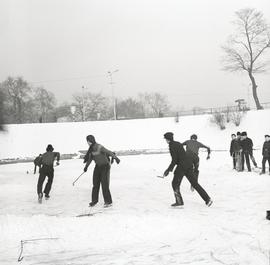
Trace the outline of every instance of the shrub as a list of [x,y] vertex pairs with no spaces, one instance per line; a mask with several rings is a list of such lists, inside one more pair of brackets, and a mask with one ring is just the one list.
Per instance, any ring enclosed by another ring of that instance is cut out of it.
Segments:
[[237,126],[239,126],[243,117],[244,116],[246,112],[242,111],[233,111],[235,112],[231,112],[230,117],[231,115],[231,121]]
[[224,130],[226,128],[225,125],[225,117],[224,113],[220,112],[215,112],[212,117],[211,120],[211,122],[218,125],[221,130]]

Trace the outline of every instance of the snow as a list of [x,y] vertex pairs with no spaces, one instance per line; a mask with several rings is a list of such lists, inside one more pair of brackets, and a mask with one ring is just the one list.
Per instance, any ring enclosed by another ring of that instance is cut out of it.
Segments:
[[[170,162],[170,154],[121,156],[121,164],[112,164],[111,175],[111,190],[114,203],[112,208],[104,209],[102,194],[98,205],[93,209],[87,208],[91,196],[92,174],[93,164],[88,170],[72,187],[72,182],[81,174],[84,166],[81,159],[63,160],[55,169],[55,176],[50,200],[37,204],[36,188],[38,175],[33,175],[33,163],[0,165],[0,265],[19,264],[17,260],[21,250],[21,239],[24,243],[21,264],[82,264],[114,265],[131,264],[139,265],[168,264],[216,265],[220,264],[241,265],[268,265],[270,258],[270,222],[265,218],[266,210],[270,210],[270,199],[269,194],[270,178],[269,174],[259,175],[254,168],[252,172],[236,172],[232,170],[232,162],[228,152],[212,152],[210,160],[206,160],[206,153],[202,152],[200,156],[201,160],[199,181],[215,202],[208,208],[196,192],[191,192],[189,182],[184,178],[181,186],[181,190],[185,205],[184,209],[172,209],[169,205],[175,201],[171,187],[172,173],[165,179],[155,177],[162,174]],[[144,148],[154,149],[168,148],[162,136],[165,131],[175,131],[176,139],[182,141],[187,139],[193,133],[197,133],[201,141],[214,149],[228,149],[231,132],[246,130],[257,146],[261,148],[264,133],[269,133],[269,111],[248,112],[239,128],[229,124],[224,132],[209,123],[209,116],[181,117],[178,124],[171,118],[140,120],[67,124],[10,125],[8,134],[1,135],[1,157],[15,157],[36,155],[50,143],[54,145],[56,150],[65,153],[86,149],[85,136],[91,133],[97,136],[98,141],[113,150],[137,149]],[[257,150],[253,153],[259,165],[261,160],[261,151]],[[87,217],[75,217],[79,214],[91,212],[95,215]]]
[[176,140],[183,141],[189,139],[190,135],[194,133],[198,134],[198,140],[210,145],[213,150],[222,150],[227,149],[230,142],[230,134],[239,131],[247,131],[249,136],[254,140],[254,147],[261,148],[264,140],[264,135],[270,132],[270,121],[269,123],[270,110],[262,110],[260,111],[250,111],[245,115],[241,124],[237,127],[231,123],[226,124],[226,130],[221,130],[214,124],[210,123],[211,115],[185,116],[179,118],[179,123],[176,123],[174,118],[165,118],[113,121],[104,121],[88,122],[66,123],[33,124],[7,125],[7,133],[0,133],[0,159],[23,157],[35,157],[40,153],[45,151],[47,144],[51,144],[62,154],[66,154],[77,153],[78,151],[87,149],[85,137],[89,134],[95,135],[97,141],[103,144],[110,149],[115,151],[124,150],[149,149],[163,149],[167,147],[166,143],[163,140],[163,134],[168,131],[174,132]]
[[90,200],[92,167],[72,187],[72,182],[81,172],[83,167],[82,160],[77,159],[62,161],[59,167],[55,167],[55,176],[50,199],[38,205],[36,193],[37,175],[33,175],[32,163],[11,164],[1,166],[0,181],[1,188],[0,199],[0,264],[18,264],[21,240],[57,238],[24,243],[22,264],[161,264],[244,264],[267,265],[269,260],[270,232],[269,221],[264,218],[270,203],[269,192],[270,176],[247,172],[237,173],[231,169],[231,161],[226,152],[216,152],[207,162],[205,153],[201,154],[200,182],[214,200],[214,204],[209,209],[196,192],[191,192],[189,182],[184,178],[181,189],[185,204],[184,209],[172,209],[169,204],[174,201],[171,185],[172,174],[163,179],[155,177],[163,172],[170,160],[169,154],[132,156],[121,157],[121,164],[112,166],[111,175],[111,188],[114,204],[112,208],[104,209],[101,193],[99,205],[92,210],[96,214],[89,217],[75,217],[76,215],[89,212],[88,204]]

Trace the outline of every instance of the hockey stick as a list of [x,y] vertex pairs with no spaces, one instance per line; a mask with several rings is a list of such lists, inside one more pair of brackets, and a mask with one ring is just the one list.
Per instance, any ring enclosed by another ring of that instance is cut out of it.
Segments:
[[82,173],[76,178],[72,184],[74,187],[74,185],[78,180],[85,172]]
[[158,175],[156,176],[160,178],[165,178],[164,174],[163,176],[159,175]]

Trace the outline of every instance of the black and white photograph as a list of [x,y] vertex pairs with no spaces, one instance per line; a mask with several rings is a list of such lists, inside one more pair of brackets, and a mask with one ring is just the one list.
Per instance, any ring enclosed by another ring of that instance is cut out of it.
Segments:
[[0,265],[258,265],[270,265],[270,0],[262,0],[50,0],[0,0],[0,244]]

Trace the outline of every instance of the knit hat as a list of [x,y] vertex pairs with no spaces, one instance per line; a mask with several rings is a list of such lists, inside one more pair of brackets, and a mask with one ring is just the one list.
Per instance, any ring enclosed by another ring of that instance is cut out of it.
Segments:
[[246,133],[245,131],[241,133],[241,136],[247,136],[247,131]]
[[54,149],[52,145],[50,144],[49,144],[46,149],[47,152],[52,152]]
[[173,133],[172,132],[168,132],[164,134],[164,138],[168,140],[173,141]]
[[198,135],[195,134],[191,135],[190,139],[197,140],[197,136]]
[[270,135],[265,135],[265,137],[270,137]]
[[93,135],[88,135],[86,138],[87,142],[89,142],[93,144],[96,143],[95,138]]

